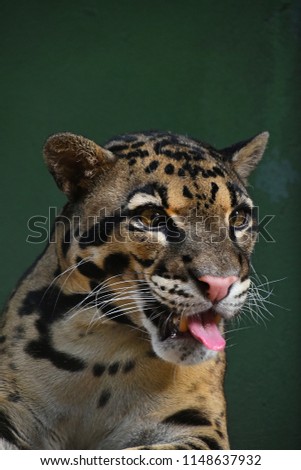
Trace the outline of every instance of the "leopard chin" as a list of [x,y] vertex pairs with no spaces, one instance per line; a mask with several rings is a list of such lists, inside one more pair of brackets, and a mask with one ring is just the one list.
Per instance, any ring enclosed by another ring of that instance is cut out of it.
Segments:
[[197,364],[212,358],[225,349],[226,343],[223,337],[223,319],[213,309],[207,311],[196,315],[179,316],[171,314],[167,320],[159,322],[158,328],[152,322],[147,319],[144,321],[144,325],[150,335],[153,349],[157,356],[164,360],[175,364],[190,365]]

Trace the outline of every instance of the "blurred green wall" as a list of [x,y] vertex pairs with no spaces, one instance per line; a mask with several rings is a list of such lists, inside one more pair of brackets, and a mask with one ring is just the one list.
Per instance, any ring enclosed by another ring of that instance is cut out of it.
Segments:
[[261,237],[256,247],[254,261],[257,272],[272,281],[286,278],[271,284],[275,294],[266,302],[265,320],[240,322],[240,330],[229,334],[227,385],[229,427],[232,449],[301,449],[301,399],[300,224],[300,86],[301,70],[300,66],[301,6],[298,0],[127,0],[50,0],[0,0],[1,76],[0,136],[1,148],[1,274],[0,293],[2,305],[21,273],[42,249],[41,245],[26,244],[28,218],[36,214],[48,215],[48,206],[61,206],[64,200],[45,168],[41,156],[42,144],[50,133],[67,130],[85,135],[101,143],[116,133],[157,128],[186,133],[221,147],[249,137],[263,130],[270,130],[271,138],[264,160],[252,178],[250,191],[260,208],[260,216],[276,215],[267,227],[275,241],[268,243]]

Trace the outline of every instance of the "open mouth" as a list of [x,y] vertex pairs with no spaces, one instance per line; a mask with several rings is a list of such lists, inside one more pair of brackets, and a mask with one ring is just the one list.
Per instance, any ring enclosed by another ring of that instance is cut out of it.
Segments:
[[164,325],[164,332],[162,327],[160,337],[161,341],[168,339],[181,339],[191,337],[202,344],[209,349],[215,351],[222,351],[225,347],[226,343],[218,327],[221,317],[212,310],[208,310],[208,311],[193,315],[179,318],[180,317],[173,317],[168,323]]

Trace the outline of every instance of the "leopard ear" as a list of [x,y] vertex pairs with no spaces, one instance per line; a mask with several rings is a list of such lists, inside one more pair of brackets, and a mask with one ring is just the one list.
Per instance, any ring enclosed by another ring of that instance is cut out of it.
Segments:
[[245,181],[249,175],[254,169],[258,163],[261,159],[265,150],[268,140],[269,136],[269,132],[264,132],[248,140],[240,142],[224,149],[220,151],[226,161],[230,162],[232,166],[238,175]]
[[69,199],[73,201],[79,198],[88,192],[97,176],[103,173],[116,162],[116,158],[114,154],[107,150],[102,148],[92,141],[84,137],[70,133],[60,133],[49,137],[44,146],[44,155],[49,171],[53,176],[59,188],[66,194]]

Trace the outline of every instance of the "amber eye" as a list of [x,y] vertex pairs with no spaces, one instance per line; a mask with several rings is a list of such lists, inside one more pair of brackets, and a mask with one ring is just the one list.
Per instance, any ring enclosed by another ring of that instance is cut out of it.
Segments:
[[248,224],[249,223],[250,215],[249,213],[242,209],[232,211],[229,221],[230,226],[235,229],[241,229],[245,228]]
[[165,226],[166,226],[167,221],[167,217],[165,212],[161,209],[156,207],[146,207],[140,212],[138,216],[140,221],[144,224],[143,225],[149,228],[161,228]]

